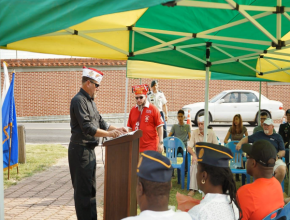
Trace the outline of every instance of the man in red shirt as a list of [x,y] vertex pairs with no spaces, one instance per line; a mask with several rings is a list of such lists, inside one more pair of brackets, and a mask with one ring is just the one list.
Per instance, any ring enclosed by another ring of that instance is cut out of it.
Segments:
[[143,131],[143,135],[140,139],[140,145],[139,151],[140,153],[149,150],[157,151],[161,153],[163,150],[163,125],[164,123],[159,111],[154,105],[150,104],[147,100],[147,93],[149,89],[148,85],[143,84],[143,85],[132,86],[132,90],[135,94],[135,97],[137,105],[131,109],[128,121],[127,126],[130,132],[135,131],[139,129]]
[[277,152],[275,148],[269,141],[265,140],[257,140],[253,145],[245,144],[242,145],[242,150],[247,153],[247,164],[246,162],[247,173],[252,176],[255,180],[253,183],[244,185],[238,189],[237,194],[237,199],[239,203],[240,207],[242,211],[242,220],[253,220],[262,219],[272,212],[279,208],[283,208],[284,204],[283,193],[282,188],[280,183],[273,175],[273,169],[275,165],[276,158]]

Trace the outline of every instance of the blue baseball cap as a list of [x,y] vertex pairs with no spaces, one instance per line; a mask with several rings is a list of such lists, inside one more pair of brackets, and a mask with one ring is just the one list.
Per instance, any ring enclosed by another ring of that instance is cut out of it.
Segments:
[[229,167],[229,160],[233,158],[233,155],[230,149],[226,147],[219,145],[203,142],[197,142],[195,146],[196,146],[196,150],[198,161],[198,162],[206,164],[217,167],[222,167],[226,168]]
[[167,182],[171,180],[172,172],[173,168],[172,168],[170,160],[166,157],[165,157],[161,154],[155,151],[144,151],[139,159],[139,162],[137,168],[137,175],[142,178],[150,181],[157,182]]

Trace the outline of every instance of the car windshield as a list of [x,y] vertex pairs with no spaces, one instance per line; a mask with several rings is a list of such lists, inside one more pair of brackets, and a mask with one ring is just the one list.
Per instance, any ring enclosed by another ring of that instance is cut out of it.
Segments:
[[212,103],[216,102],[218,100],[226,94],[228,92],[223,92],[219,94],[212,98],[209,102]]

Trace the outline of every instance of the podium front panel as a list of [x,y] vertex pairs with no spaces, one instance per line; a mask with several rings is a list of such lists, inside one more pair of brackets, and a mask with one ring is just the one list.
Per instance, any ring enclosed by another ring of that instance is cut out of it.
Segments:
[[106,147],[105,173],[105,177],[104,206],[104,220],[119,220],[128,216],[132,216],[137,215],[137,202],[136,195],[137,173],[137,167],[139,155],[139,139],[135,139],[124,143],[120,143]]

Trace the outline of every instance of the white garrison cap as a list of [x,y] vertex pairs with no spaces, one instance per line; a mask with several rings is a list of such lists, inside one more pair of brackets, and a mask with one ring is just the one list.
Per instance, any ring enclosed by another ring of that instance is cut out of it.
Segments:
[[98,82],[99,83],[100,83],[102,79],[104,74],[100,71],[96,69],[92,68],[88,68],[84,66],[83,67],[83,72],[82,76],[84,76],[92,79]]
[[200,116],[199,118],[198,116],[198,121],[200,122],[204,122],[204,116]]

